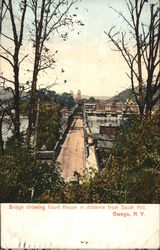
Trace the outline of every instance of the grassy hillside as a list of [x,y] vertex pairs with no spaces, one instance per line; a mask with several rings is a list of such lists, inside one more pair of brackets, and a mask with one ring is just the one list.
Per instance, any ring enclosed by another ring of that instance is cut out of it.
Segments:
[[133,93],[131,89],[127,89],[123,91],[109,99],[108,100],[108,101],[117,102],[124,102],[128,99],[132,99],[134,102],[135,99]]

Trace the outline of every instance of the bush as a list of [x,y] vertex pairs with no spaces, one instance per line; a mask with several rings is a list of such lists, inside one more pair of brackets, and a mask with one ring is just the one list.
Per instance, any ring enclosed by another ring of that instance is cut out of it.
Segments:
[[142,117],[144,118],[134,118],[130,123],[130,125],[124,126],[121,128],[116,140],[112,155],[112,169],[105,169],[101,177],[103,180],[107,177],[106,187],[111,189],[112,197],[114,197],[115,195],[114,202],[120,201],[122,203],[160,203],[160,136],[160,114],[158,113],[150,118]]
[[47,163],[43,163],[33,158],[31,154],[22,149],[20,150],[16,149],[4,154],[0,156],[0,167],[1,165],[0,174],[0,190],[1,202],[38,202],[40,197],[45,193],[51,194],[56,196],[57,202],[61,199],[58,195],[60,190],[64,183],[62,178],[60,177],[60,173],[58,167],[54,165],[48,165]]
[[61,116],[60,111],[60,106],[56,104],[51,104],[45,105],[45,104],[41,106],[41,112],[40,110],[39,120],[37,142],[37,148],[40,149],[41,149],[44,145],[46,150],[53,150],[58,139],[60,134],[59,135],[59,130],[61,126],[60,123]]

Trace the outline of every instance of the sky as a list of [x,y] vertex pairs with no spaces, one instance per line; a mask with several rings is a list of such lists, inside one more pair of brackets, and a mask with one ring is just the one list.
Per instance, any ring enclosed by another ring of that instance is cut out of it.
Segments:
[[[127,26],[121,18],[110,8],[111,6],[117,10],[123,12],[127,18],[128,16],[125,0],[79,0],[79,2],[70,10],[77,15],[77,19],[81,20],[84,26],[75,26],[73,30],[70,30],[68,38],[65,42],[58,36],[51,36],[51,39],[47,45],[51,54],[58,50],[56,57],[56,62],[55,69],[40,74],[38,78],[38,88],[48,86],[55,82],[57,83],[51,89],[59,93],[73,91],[75,95],[79,89],[83,95],[96,96],[112,96],[130,87],[130,81],[126,74],[128,72],[128,68],[120,53],[112,50],[114,47],[109,41],[107,35],[103,32],[108,30],[114,25],[116,25],[116,30],[128,30]],[[27,80],[30,77],[26,71],[21,73],[22,82]],[[24,42],[23,50],[23,54],[27,53],[30,49],[27,44],[27,42]],[[143,15],[146,20],[149,16],[146,8]],[[26,60],[24,66],[28,64],[28,68],[30,68],[30,62]],[[6,30],[10,24],[6,22]],[[8,66],[2,63],[5,68]],[[8,74],[11,74],[8,68]],[[65,79],[67,83],[63,83]]]
[[[72,89],[76,95],[78,89],[80,89],[82,94],[93,96],[111,96],[119,92],[129,86],[129,80],[126,76],[125,72],[127,69],[126,65],[123,61],[120,54],[116,53],[111,50],[112,46],[108,43],[108,39],[104,31],[107,31],[117,22],[115,14],[110,8],[110,1],[104,0],[99,1],[97,0],[82,0],[78,5],[77,15],[85,25],[80,28],[78,26],[79,36],[76,31],[70,34],[67,42],[60,42],[58,47],[59,55],[58,59],[65,71],[63,77],[67,78],[67,83],[58,85],[54,87],[56,91],[64,91],[68,92]],[[125,1],[115,1],[114,4],[120,10],[120,3]]]
[[[128,17],[125,0],[83,0],[78,3],[79,10],[77,14],[85,25],[81,28],[78,37],[76,32],[71,33],[67,42],[59,43],[58,50],[59,48],[59,60],[65,70],[64,76],[67,80],[67,84],[64,86],[63,84],[55,86],[55,90],[62,92],[64,90],[68,92],[72,89],[75,94],[79,88],[83,94],[97,96],[112,96],[130,87],[130,81],[126,74],[128,72],[128,68],[120,53],[112,50],[114,47],[108,40],[107,35],[103,32],[108,30],[115,24],[118,31],[123,29],[128,30],[127,26],[121,18],[110,8],[111,6],[119,11],[122,11]],[[146,10],[144,17],[148,19],[148,14]]]

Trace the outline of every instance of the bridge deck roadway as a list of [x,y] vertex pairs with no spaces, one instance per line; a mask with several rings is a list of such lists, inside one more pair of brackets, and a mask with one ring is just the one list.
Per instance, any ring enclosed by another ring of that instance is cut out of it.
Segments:
[[57,160],[60,164],[60,167],[62,171],[62,177],[63,177],[65,181],[69,181],[73,179],[74,174],[74,170],[75,171],[79,172],[82,176],[84,168],[84,161],[85,155],[84,157],[85,152],[84,147],[84,140],[83,125],[83,121],[81,117],[79,116],[80,117],[75,117],[73,121],[70,129],[65,140]]

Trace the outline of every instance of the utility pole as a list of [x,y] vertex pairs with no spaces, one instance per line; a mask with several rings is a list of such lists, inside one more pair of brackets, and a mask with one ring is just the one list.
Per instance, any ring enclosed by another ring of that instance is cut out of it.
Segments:
[[35,126],[34,133],[34,144],[33,142],[34,148],[34,155],[36,158],[37,146],[37,138],[38,126],[39,118],[40,104],[40,99],[39,97],[37,101],[36,116]]

